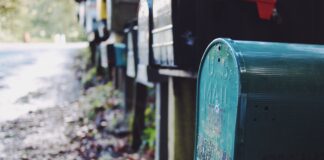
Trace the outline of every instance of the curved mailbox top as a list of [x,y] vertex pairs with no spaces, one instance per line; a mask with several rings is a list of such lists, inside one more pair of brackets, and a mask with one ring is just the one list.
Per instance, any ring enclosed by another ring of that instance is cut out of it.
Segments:
[[137,21],[136,24],[131,24],[131,26],[126,30],[125,31],[126,42],[127,48],[127,72],[126,70],[127,76],[132,77],[136,77],[136,68],[138,56],[137,53]]
[[152,51],[151,50],[151,45],[152,41],[151,39],[152,21],[152,0],[140,0],[138,15],[138,44],[139,62],[140,64],[144,64],[149,65],[149,58]]
[[318,45],[311,45],[276,43],[244,41],[235,41],[228,39],[216,39],[208,47],[202,60],[199,72],[198,81],[196,141],[195,158],[200,160],[207,159],[238,159],[242,160],[261,159],[279,159],[283,157],[299,159],[306,156],[322,156],[324,152],[322,145],[324,141],[321,137],[324,133],[324,89],[324,46]]
[[151,34],[153,22],[152,15],[152,7],[153,3],[152,0],[140,0],[138,14],[138,26],[137,41],[138,59],[137,70],[136,81],[148,86],[152,86],[152,85],[149,81],[151,76],[149,73],[148,69],[152,64],[153,59],[152,54],[152,36]]

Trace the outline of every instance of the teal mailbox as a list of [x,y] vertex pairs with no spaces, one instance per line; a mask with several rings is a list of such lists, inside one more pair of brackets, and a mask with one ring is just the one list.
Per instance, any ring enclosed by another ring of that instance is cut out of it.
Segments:
[[126,60],[127,54],[126,56],[127,52],[126,49],[126,45],[122,43],[115,43],[114,46],[115,57],[116,67],[126,67]]
[[311,45],[276,43],[244,41],[235,41],[228,39],[216,39],[209,45],[201,62],[198,79],[197,114],[195,160],[315,160],[324,159],[324,46],[318,45]]

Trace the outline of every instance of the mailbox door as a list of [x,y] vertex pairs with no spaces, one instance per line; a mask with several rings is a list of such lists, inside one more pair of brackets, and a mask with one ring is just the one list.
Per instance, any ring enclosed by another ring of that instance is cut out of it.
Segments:
[[198,86],[197,109],[197,124],[196,147],[195,160],[204,160],[208,159],[215,160],[233,160],[235,156],[236,147],[235,143],[237,135],[237,120],[240,91],[240,80],[238,66],[235,55],[231,52],[231,48],[225,46],[220,48],[220,45],[211,45],[207,50],[204,58],[203,58],[199,74]]

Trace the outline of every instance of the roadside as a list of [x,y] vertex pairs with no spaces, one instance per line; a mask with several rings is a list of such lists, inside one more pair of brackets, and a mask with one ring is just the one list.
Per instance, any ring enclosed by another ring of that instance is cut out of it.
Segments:
[[154,158],[154,150],[148,148],[148,143],[154,143],[154,139],[146,144],[143,144],[139,152],[134,152],[131,147],[132,137],[131,135],[132,113],[125,113],[122,103],[122,94],[113,89],[113,85],[109,82],[105,84],[102,82],[101,77],[97,77],[95,70],[88,65],[89,56],[87,51],[82,50],[82,54],[74,54],[73,63],[69,65],[65,66],[68,74],[64,74],[63,78],[49,78],[45,79],[46,83],[42,89],[32,90],[25,95],[17,99],[16,103],[23,106],[26,104],[39,104],[34,102],[39,100],[43,101],[47,98],[54,94],[56,99],[54,105],[30,111],[29,113],[16,119],[0,123],[0,160],[42,160],[46,159],[69,160],[98,160],[149,160]]
[[1,84],[6,87],[0,88],[0,94],[1,98],[0,103],[1,118],[0,127],[0,159],[8,160],[29,159],[37,160],[50,159],[74,159],[78,156],[74,151],[67,133],[73,132],[73,125],[69,125],[73,120],[79,117],[81,113],[76,102],[80,94],[80,83],[78,79],[78,71],[79,63],[76,58],[80,52],[80,50],[84,50],[86,46],[81,44],[75,44],[57,45],[53,44],[11,45],[6,45],[0,48],[1,66],[0,72],[2,75]]

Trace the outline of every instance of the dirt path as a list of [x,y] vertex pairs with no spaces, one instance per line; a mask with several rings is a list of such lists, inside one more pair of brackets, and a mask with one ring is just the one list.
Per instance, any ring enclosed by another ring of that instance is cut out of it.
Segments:
[[[81,113],[76,102],[80,92],[80,84],[76,73],[80,64],[76,64],[76,57],[81,51],[85,49],[85,45],[68,45],[56,46],[52,45],[44,46],[40,49],[36,46],[32,47],[23,45],[22,48],[16,49],[11,47],[11,49],[0,50],[0,55],[6,55],[7,61],[0,61],[0,65],[5,66],[5,64],[13,64],[10,62],[16,62],[15,69],[11,69],[10,66],[5,70],[0,70],[4,74],[0,82],[0,121],[0,160],[47,160],[51,159],[64,160],[76,159],[77,155],[75,151],[75,147],[71,142],[71,137]],[[8,116],[10,119],[4,121]]]
[[53,107],[32,112],[16,120],[7,122],[1,124],[0,132],[1,146],[0,145],[1,152],[0,159],[9,160],[23,159],[42,160],[48,159],[69,160],[75,159],[77,155],[72,144],[71,146],[69,134],[74,131],[73,123],[77,121],[79,111],[76,104],[65,107]]

